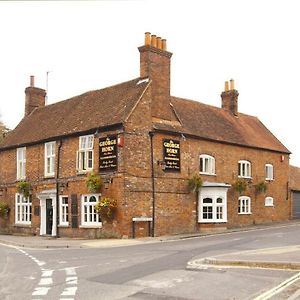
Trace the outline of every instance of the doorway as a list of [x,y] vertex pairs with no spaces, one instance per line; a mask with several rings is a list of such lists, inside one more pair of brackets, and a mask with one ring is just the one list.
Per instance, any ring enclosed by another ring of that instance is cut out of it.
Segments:
[[51,235],[52,234],[53,218],[53,212],[52,199],[46,199],[46,233],[47,235]]

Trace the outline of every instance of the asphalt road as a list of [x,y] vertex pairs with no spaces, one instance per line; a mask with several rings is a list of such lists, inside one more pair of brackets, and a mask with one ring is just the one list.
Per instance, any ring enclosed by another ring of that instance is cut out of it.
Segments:
[[[101,299],[163,300],[202,299],[206,300],[231,299],[257,299],[263,294],[299,273],[298,271],[244,268],[211,267],[195,270],[186,269],[189,260],[258,249],[300,245],[300,224],[293,225],[246,232],[241,232],[188,239],[122,247],[79,249],[29,249],[0,245],[0,299],[82,299],[86,300]],[[297,292],[300,286],[298,280],[271,297],[262,299],[297,299]]]

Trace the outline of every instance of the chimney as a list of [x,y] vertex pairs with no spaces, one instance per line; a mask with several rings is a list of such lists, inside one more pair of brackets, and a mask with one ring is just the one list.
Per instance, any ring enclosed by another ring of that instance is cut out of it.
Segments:
[[138,48],[140,55],[140,77],[149,77],[152,82],[152,103],[151,108],[153,117],[168,120],[176,120],[176,117],[173,112],[170,106],[170,65],[172,53],[168,52],[167,50],[166,40],[151,34],[150,32],[145,32],[145,44]]
[[29,115],[36,108],[42,107],[46,105],[45,104],[46,91],[43,89],[38,88],[34,86],[34,76],[30,76],[30,86],[25,89],[25,117]]
[[237,90],[234,89],[234,81],[232,78],[229,83],[227,80],[225,83],[225,88],[221,95],[222,101],[222,108],[227,111],[234,115],[234,116],[238,116],[238,98],[239,94]]

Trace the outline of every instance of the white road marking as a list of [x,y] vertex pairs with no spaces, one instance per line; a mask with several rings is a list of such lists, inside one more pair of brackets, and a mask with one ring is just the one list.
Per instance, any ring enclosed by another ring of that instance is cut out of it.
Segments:
[[77,287],[66,287],[62,293],[61,292],[61,296],[75,296],[77,289]]
[[46,277],[48,278],[41,278],[39,284],[40,285],[51,285],[53,282],[52,278]]
[[275,295],[279,293],[289,286],[295,282],[300,279],[300,273],[298,273],[293,276],[282,282],[282,283],[275,287],[267,291],[254,299],[252,300],[265,300],[269,299]]
[[53,270],[42,270],[42,277],[51,277],[53,273]]
[[67,285],[68,284],[72,284],[77,285],[78,281],[78,280],[77,276],[72,276],[74,277],[67,277],[66,280]]
[[71,267],[63,269],[65,270],[67,276],[69,276],[76,275],[76,271],[75,268],[72,268]]
[[33,291],[32,296],[42,296],[47,295],[48,292],[50,288],[48,287],[36,287],[34,293]]

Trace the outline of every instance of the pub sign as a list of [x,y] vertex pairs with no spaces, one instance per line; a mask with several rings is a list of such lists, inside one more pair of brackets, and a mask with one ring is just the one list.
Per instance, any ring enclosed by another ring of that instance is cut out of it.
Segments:
[[165,167],[165,171],[180,171],[180,142],[175,140],[167,139],[169,140],[163,140],[163,152]]
[[115,135],[113,136],[109,136],[102,138],[99,139],[99,166],[100,172],[106,172],[113,171],[117,170],[117,136]]

